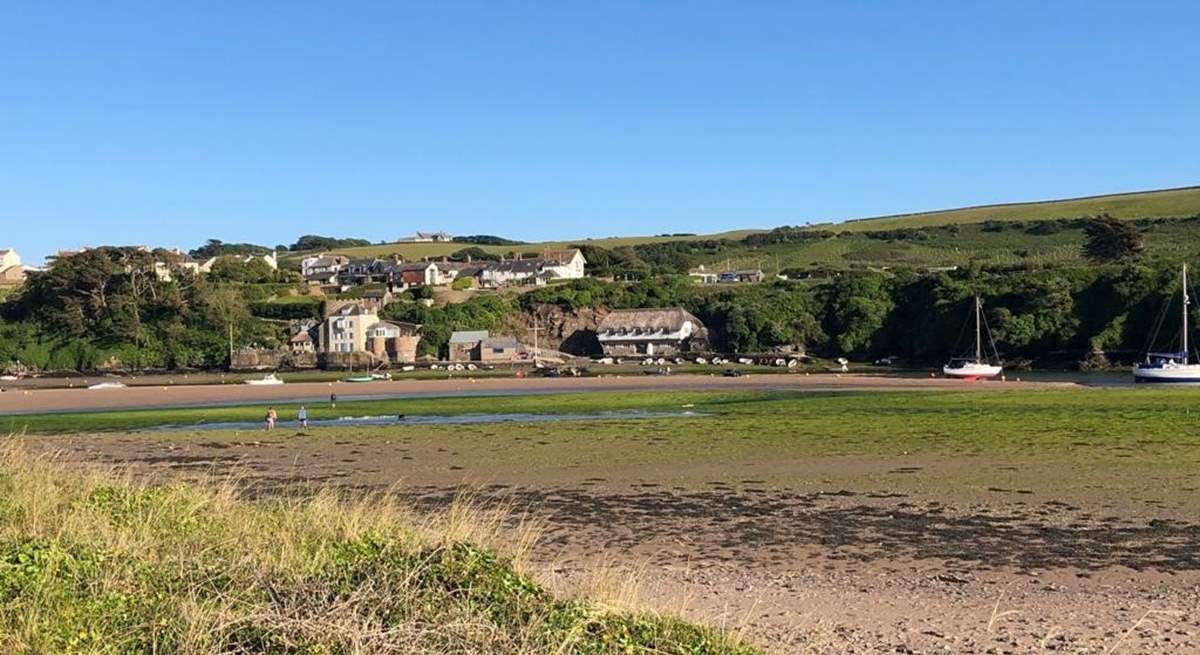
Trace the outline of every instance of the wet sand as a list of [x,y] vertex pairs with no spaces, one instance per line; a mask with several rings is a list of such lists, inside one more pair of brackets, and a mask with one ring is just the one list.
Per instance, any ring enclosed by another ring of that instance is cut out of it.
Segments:
[[601,391],[708,390],[792,390],[801,391],[950,389],[974,391],[1025,388],[1068,388],[1078,386],[1071,383],[1049,382],[988,381],[970,382],[941,378],[905,378],[847,374],[838,375],[770,374],[729,378],[718,375],[622,376],[583,378],[501,378],[379,381],[370,383],[317,382],[262,386],[240,384],[143,386],[101,390],[79,389],[32,389],[8,385],[0,396],[0,416],[30,413],[67,412],[207,406],[277,402],[308,403],[327,402],[334,392],[340,400],[388,398],[523,394],[544,394]]

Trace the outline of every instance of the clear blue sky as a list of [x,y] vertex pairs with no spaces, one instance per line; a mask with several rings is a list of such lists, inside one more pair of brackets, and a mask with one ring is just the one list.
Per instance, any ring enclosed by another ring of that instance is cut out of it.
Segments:
[[60,248],[116,242],[194,247],[207,238],[275,244],[309,233],[389,239],[424,228],[535,239],[761,227],[972,204],[1200,184],[1200,12],[1197,3],[1063,2],[563,2],[112,2],[6,2],[0,35],[0,245],[12,245],[34,260]]

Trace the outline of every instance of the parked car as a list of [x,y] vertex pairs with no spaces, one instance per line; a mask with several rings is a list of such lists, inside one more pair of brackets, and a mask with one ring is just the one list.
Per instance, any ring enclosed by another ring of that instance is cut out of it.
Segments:
[[725,377],[741,377],[745,374],[741,371],[736,369],[727,369],[721,374]]

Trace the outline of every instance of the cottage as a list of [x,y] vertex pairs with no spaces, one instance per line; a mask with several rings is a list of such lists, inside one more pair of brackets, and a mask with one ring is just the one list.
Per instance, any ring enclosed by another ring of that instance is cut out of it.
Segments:
[[565,279],[579,279],[585,276],[586,259],[579,248],[570,249],[547,249],[543,251],[541,258],[543,271],[549,272],[555,277]]
[[10,248],[0,249],[0,285],[17,285],[22,283],[25,278],[26,267],[22,265],[20,256],[16,251]]
[[691,280],[700,284],[713,284],[718,282],[719,276],[717,272],[707,268],[703,265],[688,270],[688,275]]
[[394,277],[397,270],[402,264],[397,260],[377,259],[365,259],[351,260],[337,271],[337,280],[340,286],[355,286],[367,284],[388,282]]
[[300,330],[290,338],[289,343],[290,350],[293,354],[316,353],[316,345],[311,335],[308,330]]
[[597,336],[606,356],[669,355],[685,352],[695,352],[707,349],[707,330],[698,318],[681,308],[615,310],[606,315],[597,328]]
[[494,288],[514,284],[525,285],[538,283],[538,277],[542,270],[541,261],[532,259],[530,260],[515,260],[499,262],[487,262],[481,269],[478,278],[481,286],[487,288]]
[[329,273],[335,275],[344,267],[350,263],[350,259],[345,256],[324,253],[306,257],[301,260],[301,273],[307,280],[311,276],[325,276],[320,279],[330,279]]
[[761,269],[745,269],[741,270],[726,271],[721,273],[718,280],[723,283],[757,283],[761,282],[765,279],[765,275]]
[[418,262],[416,263],[400,264],[393,267],[390,276],[389,282],[395,285],[404,287],[425,285],[434,286],[439,283],[439,268],[434,262]]
[[362,293],[361,302],[367,308],[374,309],[377,313],[383,310],[387,306],[394,302],[394,297],[391,291],[386,288],[379,288],[375,289],[369,289]]

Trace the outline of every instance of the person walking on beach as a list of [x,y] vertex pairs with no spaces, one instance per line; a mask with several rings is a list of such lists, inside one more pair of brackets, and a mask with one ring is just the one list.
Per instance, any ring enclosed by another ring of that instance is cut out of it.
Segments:
[[268,431],[274,429],[277,418],[277,414],[276,410],[272,407],[267,409],[266,418],[266,428]]
[[337,397],[336,393],[331,393],[330,398],[330,402],[331,408],[336,408],[336,405]]
[[308,428],[308,415],[306,407],[302,405],[299,409],[298,416],[299,423],[300,423],[302,428]]

